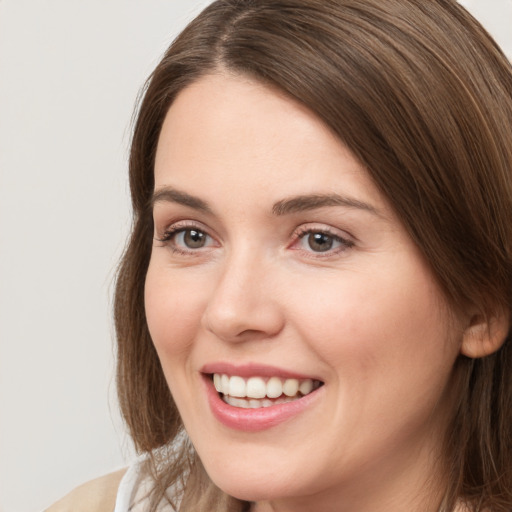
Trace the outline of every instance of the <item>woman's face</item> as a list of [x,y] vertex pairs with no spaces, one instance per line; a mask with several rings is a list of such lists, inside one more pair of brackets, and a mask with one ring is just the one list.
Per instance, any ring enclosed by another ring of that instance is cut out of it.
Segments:
[[261,511],[271,504],[278,510],[335,510],[379,511],[400,509],[397,504],[420,498],[432,473],[451,405],[447,389],[462,334],[450,317],[431,272],[402,226],[361,165],[320,120],[299,104],[250,79],[221,74],[205,77],[181,92],[167,114],[156,152],[154,210],[155,236],[145,289],[147,321],[163,370],[189,435],[211,479],[228,494],[255,502]]

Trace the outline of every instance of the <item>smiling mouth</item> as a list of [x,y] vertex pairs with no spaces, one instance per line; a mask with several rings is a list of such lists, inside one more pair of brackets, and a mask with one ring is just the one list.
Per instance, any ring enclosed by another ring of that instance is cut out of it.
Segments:
[[240,376],[214,373],[210,375],[216,390],[223,401],[229,405],[240,408],[250,409],[262,408],[294,401],[299,399],[311,393],[323,385],[323,382],[312,379],[297,379],[293,378],[283,379],[276,377],[265,378],[256,376],[247,379]]

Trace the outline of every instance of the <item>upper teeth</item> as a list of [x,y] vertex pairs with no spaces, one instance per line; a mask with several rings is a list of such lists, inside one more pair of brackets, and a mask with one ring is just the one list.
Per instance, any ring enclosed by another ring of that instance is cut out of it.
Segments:
[[222,394],[234,397],[259,399],[267,397],[270,398],[278,398],[283,394],[289,397],[295,397],[299,391],[302,395],[306,395],[319,385],[319,383],[310,379],[281,379],[278,377],[272,377],[266,380],[261,377],[252,377],[245,379],[239,376],[229,376],[225,374],[214,374],[213,378],[215,389]]

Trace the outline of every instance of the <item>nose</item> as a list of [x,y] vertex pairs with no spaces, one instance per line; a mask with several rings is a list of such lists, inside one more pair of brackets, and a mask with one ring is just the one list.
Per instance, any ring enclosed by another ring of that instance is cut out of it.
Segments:
[[202,323],[205,328],[219,338],[228,342],[237,342],[262,339],[268,339],[276,336],[282,329],[284,325],[284,313],[279,303],[279,292],[274,275],[265,264],[261,258],[240,254],[225,261],[214,286],[203,314]]

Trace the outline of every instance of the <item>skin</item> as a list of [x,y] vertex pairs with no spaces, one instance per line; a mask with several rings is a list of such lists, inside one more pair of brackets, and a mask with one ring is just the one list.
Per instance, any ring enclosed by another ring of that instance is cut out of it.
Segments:
[[[178,94],[164,121],[156,155],[154,220],[155,238],[145,288],[147,321],[163,370],[189,435],[210,477],[225,492],[253,503],[253,511],[316,511],[401,512],[436,510],[443,487],[443,462],[441,446],[451,405],[450,377],[464,337],[463,323],[453,318],[426,262],[360,163],[315,115],[289,98],[248,78],[220,73],[202,78]],[[201,367],[216,362],[272,365],[323,381],[317,397],[302,413],[274,427],[258,432],[243,432],[226,427],[214,418],[207,402]],[[353,202],[275,215],[273,205],[295,196],[336,193]],[[209,211],[184,204],[161,192],[173,188],[208,203]],[[305,229],[325,234],[334,246],[324,253],[313,249]],[[201,230],[206,241],[203,247],[187,247],[184,229]],[[162,242],[170,228],[182,230]]]

